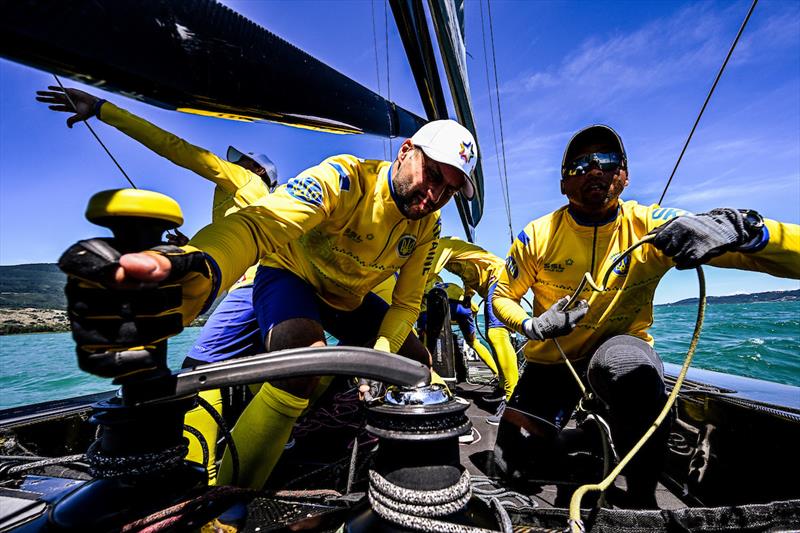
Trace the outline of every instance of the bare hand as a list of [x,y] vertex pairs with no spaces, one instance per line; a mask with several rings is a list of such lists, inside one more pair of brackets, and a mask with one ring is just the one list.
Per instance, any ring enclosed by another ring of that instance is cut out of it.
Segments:
[[63,89],[57,86],[48,86],[49,91],[37,91],[37,96],[35,100],[48,104],[51,110],[70,113],[75,113],[67,119],[67,125],[70,129],[77,121],[84,121],[95,115],[95,108],[99,98],[80,90],[72,88]]
[[167,278],[170,273],[172,265],[170,261],[165,256],[154,253],[139,252],[139,253],[126,254],[120,257],[119,262],[120,266],[115,273],[114,280],[120,287],[124,287],[148,282],[156,283],[162,281]]

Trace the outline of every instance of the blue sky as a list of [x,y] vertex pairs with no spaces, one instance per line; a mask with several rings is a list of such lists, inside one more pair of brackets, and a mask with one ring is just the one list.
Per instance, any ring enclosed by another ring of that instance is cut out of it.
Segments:
[[[657,201],[702,102],[750,4],[746,2],[492,2],[492,10],[513,227],[515,234],[529,221],[565,204],[558,187],[561,153],[572,132],[595,121],[610,124],[621,133],[629,154],[631,183],[623,197],[645,203]],[[753,208],[772,218],[800,223],[800,2],[761,0],[692,141],[663,204],[699,212],[721,206]],[[125,186],[125,180],[82,125],[68,131],[64,114],[53,113],[34,101],[34,91],[54,83],[49,74],[0,59],[0,264],[51,262],[74,240],[104,233],[82,218],[87,199],[96,191]],[[385,2],[250,1],[224,3],[352,78],[386,96],[388,83],[391,99],[422,116],[423,112],[390,12],[388,16],[388,64]],[[202,147],[223,155],[228,144],[270,154],[284,180],[330,155],[349,152],[366,158],[385,158],[390,142],[374,137],[330,135],[271,124],[246,124],[161,110],[114,94],[105,97]],[[468,67],[486,181],[486,212],[477,232],[477,243],[500,256],[507,254],[509,240],[490,111],[497,95],[487,82],[481,14],[482,2],[468,1],[466,11]],[[184,232],[191,234],[210,221],[211,184],[159,158],[112,128],[95,122],[97,131],[139,187],[157,190],[177,198],[185,212]],[[800,283],[759,274],[707,269],[710,295],[798,288]],[[658,288],[657,303],[695,295],[694,273],[670,273]],[[463,235],[453,205],[444,209],[445,232]],[[400,142],[392,141],[392,154]]]

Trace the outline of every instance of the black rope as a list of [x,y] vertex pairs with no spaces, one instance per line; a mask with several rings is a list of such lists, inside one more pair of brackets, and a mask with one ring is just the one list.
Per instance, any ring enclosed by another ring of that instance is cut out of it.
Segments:
[[202,454],[202,463],[206,468],[209,461],[210,456],[209,447],[207,442],[203,434],[197,429],[184,423],[183,430],[191,435],[196,438],[201,448]]
[[231,455],[232,465],[232,485],[237,485],[239,476],[240,464],[238,451],[231,433],[222,417],[211,404],[199,395],[197,398],[198,404],[205,409],[218,425],[223,434]]
[[[386,78],[387,80],[386,85],[387,101],[391,103],[391,93],[390,74],[389,55],[388,14],[389,7],[388,0],[384,1],[384,15],[385,37],[386,61]],[[391,136],[388,140],[389,144],[389,157],[393,157],[393,150]]]
[[174,468],[182,462],[188,450],[187,438],[181,443],[166,449],[134,455],[120,456],[110,456],[105,454],[102,449],[100,440],[96,440],[85,453],[90,465],[90,474],[95,478],[111,479],[116,478],[132,478],[165,473]]
[[754,0],[740,28],[716,77],[685,143],[683,147],[661,196],[657,203],[661,205],[665,196],[684,154],[715,89],[738,42],[757,4],[758,0]]
[[[499,86],[496,62],[496,55],[493,28],[493,23],[490,2],[487,0],[487,11],[489,20],[489,24],[491,43],[495,84],[495,92],[496,102],[500,132],[501,149],[503,160],[503,181],[507,196],[508,194],[508,184],[507,169],[504,139],[504,133],[499,94]],[[513,244],[513,231],[511,223],[511,216],[510,197],[506,205],[507,213],[507,219],[509,226],[510,239]]]
[[[376,23],[375,8],[375,0],[371,0],[371,11],[372,19],[373,41],[376,73],[377,87],[377,91],[380,96],[381,93],[381,82],[379,64]],[[384,160],[389,160],[390,155],[387,148],[387,140],[383,139]]]
[[[84,121],[84,123],[91,133],[102,147],[120,171],[133,188],[137,190],[137,187],[112,154],[96,133],[87,120]],[[62,84],[58,76],[54,75],[55,80],[64,92],[66,99],[75,111],[77,112],[77,108],[67,92],[66,88]]]
[[[501,190],[508,219],[509,225],[509,235],[513,243],[513,232],[510,221],[510,199],[507,187],[503,183],[503,176],[498,149],[499,144],[496,131],[494,109],[494,105],[489,105],[491,119],[498,174],[498,178],[501,184]],[[488,52],[486,46],[486,42],[485,23],[482,4],[481,5],[480,13],[481,15],[481,31],[484,53],[484,62],[487,87],[487,94],[491,96],[491,86],[490,82]]]

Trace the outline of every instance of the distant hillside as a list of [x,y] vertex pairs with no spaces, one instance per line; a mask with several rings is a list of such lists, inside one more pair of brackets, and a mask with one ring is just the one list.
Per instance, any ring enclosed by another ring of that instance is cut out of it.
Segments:
[[66,277],[55,264],[24,264],[26,265],[0,266],[0,308],[66,309],[66,303],[64,292]]
[[[796,290],[780,291],[772,291],[748,294],[740,294],[725,296],[711,296],[707,297],[707,302],[714,304],[758,303],[763,302],[796,301],[800,301],[800,289]],[[699,298],[690,298],[666,304],[660,304],[662,306],[696,305]]]

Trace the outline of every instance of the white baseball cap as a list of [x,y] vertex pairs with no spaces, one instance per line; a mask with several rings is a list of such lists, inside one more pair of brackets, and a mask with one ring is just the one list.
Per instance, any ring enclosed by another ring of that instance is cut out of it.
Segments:
[[463,126],[453,120],[447,119],[429,122],[419,129],[411,138],[412,143],[423,151],[426,156],[438,162],[452,166],[461,171],[465,177],[465,182],[460,191],[466,199],[473,199],[476,189],[475,182],[472,173],[477,161],[478,156],[476,143],[472,133]]
[[270,158],[264,154],[251,152],[243,152],[232,146],[229,146],[227,152],[226,157],[229,162],[236,163],[243,157],[250,158],[263,168],[265,169],[269,182],[268,186],[273,187],[277,184],[278,178],[277,168]]

